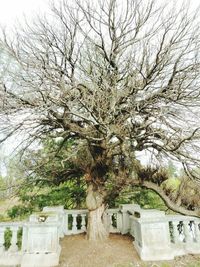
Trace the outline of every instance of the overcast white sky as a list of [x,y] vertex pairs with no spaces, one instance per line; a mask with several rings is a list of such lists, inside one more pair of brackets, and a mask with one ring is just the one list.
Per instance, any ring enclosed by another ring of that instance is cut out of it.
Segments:
[[[6,26],[10,26],[14,25],[17,19],[22,20],[24,13],[27,17],[31,17],[34,13],[42,12],[40,13],[46,12],[49,1],[50,0],[0,0],[0,24]],[[200,0],[190,0],[191,6],[195,7],[200,4]],[[188,2],[189,0],[172,0],[179,4],[183,3],[184,1]],[[169,0],[155,0],[158,2],[169,2]],[[74,0],[66,0],[69,1],[69,2]],[[60,0],[54,0],[56,2]],[[96,0],[92,0],[90,1],[94,1]]]
[[[0,0],[0,24],[6,26],[13,26],[15,23],[17,19],[22,20],[24,15],[24,13],[27,17],[31,17],[34,13],[43,12],[48,9],[47,8],[49,0]],[[54,0],[57,1],[59,0]]]

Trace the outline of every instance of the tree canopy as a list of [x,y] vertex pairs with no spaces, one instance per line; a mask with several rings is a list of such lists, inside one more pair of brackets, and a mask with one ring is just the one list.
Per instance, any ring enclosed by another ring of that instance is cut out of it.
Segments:
[[[16,31],[15,38],[11,40],[5,31],[2,43],[5,51],[12,59],[12,68],[8,68],[9,81],[3,81],[0,89],[1,101],[0,107],[1,119],[6,120],[3,140],[18,131],[25,133],[26,146],[38,139],[44,139],[50,136],[63,138],[60,147],[71,139],[75,143],[71,158],[75,156],[77,165],[83,174],[88,187],[86,201],[90,214],[88,225],[90,239],[102,238],[106,235],[102,220],[102,216],[108,195],[105,189],[106,183],[111,182],[114,192],[120,191],[127,183],[149,187],[159,193],[172,208],[173,205],[159,186],[161,180],[166,178],[162,173],[162,166],[167,158],[181,162],[188,176],[194,180],[199,181],[198,175],[194,171],[194,167],[198,167],[200,162],[199,125],[199,111],[200,98],[199,75],[200,57],[199,26],[196,14],[190,14],[185,5],[179,8],[171,4],[158,6],[155,1],[128,0],[123,2],[116,0],[82,1],[74,0],[71,4],[67,0],[52,4],[48,16],[38,16],[34,22],[28,23]],[[137,152],[149,153],[154,166],[150,168],[142,167],[137,158]],[[96,220],[99,225],[98,233],[94,231]],[[176,207],[180,212],[186,213],[185,209]],[[196,214],[194,210],[189,214]]]

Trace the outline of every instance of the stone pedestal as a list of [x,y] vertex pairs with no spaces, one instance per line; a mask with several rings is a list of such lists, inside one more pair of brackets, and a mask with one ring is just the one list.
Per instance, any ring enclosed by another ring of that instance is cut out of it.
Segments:
[[49,212],[54,213],[58,215],[60,224],[59,233],[61,238],[64,237],[66,229],[66,222],[65,217],[66,219],[65,213],[64,206],[48,206],[43,208],[43,212],[47,213]]
[[171,260],[175,257],[171,245],[169,228],[169,224],[165,217],[165,213],[161,211],[151,210],[142,210],[142,209],[135,212],[130,218],[131,224],[131,228],[130,232],[134,238],[134,245],[141,259],[146,261],[163,260]]
[[23,245],[22,250],[24,254],[22,260],[21,267],[37,267],[35,266],[46,267],[57,266],[59,263],[59,258],[61,250],[59,243],[59,225],[55,222],[30,222],[25,224],[23,229],[24,233],[23,238]]
[[122,204],[118,207],[120,208],[121,216],[121,228],[120,230],[121,234],[125,234],[129,233],[131,228],[130,221],[130,215],[136,211],[140,210],[140,206],[136,204]]

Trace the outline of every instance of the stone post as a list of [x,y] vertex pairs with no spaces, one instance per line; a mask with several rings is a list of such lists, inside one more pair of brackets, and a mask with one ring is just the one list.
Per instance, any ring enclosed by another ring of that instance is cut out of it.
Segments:
[[18,250],[17,241],[17,237],[18,227],[11,227],[12,235],[11,241],[11,245],[9,249],[9,252],[17,252]]
[[[59,222],[54,221],[48,222],[27,222],[24,226],[26,233],[26,240],[24,240],[26,245],[26,249],[23,245],[23,255],[22,260],[21,267],[33,267],[37,266],[44,267],[57,266],[59,263],[59,258],[61,250],[59,243],[59,229],[60,225]],[[55,221],[57,218],[55,216]]]
[[136,204],[122,204],[121,206],[120,204],[120,209],[122,216],[121,222],[122,220],[121,227],[121,234],[125,234],[129,233],[131,228],[130,221],[130,214],[140,210],[140,206]]
[[192,230],[191,232],[189,226],[189,221],[184,221],[183,224],[184,233],[185,237],[185,241],[186,243],[190,243],[193,242]]
[[164,212],[155,210],[145,210],[139,209],[141,210],[135,212],[132,216],[130,216],[132,225],[131,232],[134,236],[134,244],[137,251],[141,259],[146,261],[163,260],[172,260],[174,257],[173,250],[171,246],[170,238],[169,225]]
[[81,214],[82,221],[81,222],[81,231],[82,229],[85,233],[86,229],[86,214]]
[[180,242],[180,236],[179,235],[178,226],[180,222],[178,221],[172,221],[173,231],[173,242],[176,244]]
[[0,227],[0,255],[5,251],[4,242],[4,236],[5,228],[4,227]]
[[77,231],[77,218],[78,214],[72,214],[73,221],[72,224],[72,230],[75,234]]
[[195,233],[195,239],[198,244],[200,241],[200,231],[199,226],[200,222],[196,221],[194,221]]

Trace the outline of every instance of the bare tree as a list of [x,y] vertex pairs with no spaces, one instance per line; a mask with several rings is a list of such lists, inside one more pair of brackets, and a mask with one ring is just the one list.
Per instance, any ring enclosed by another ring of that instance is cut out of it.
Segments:
[[[88,238],[93,240],[106,238],[107,234],[103,219],[108,194],[106,188],[108,181],[112,183],[114,192],[121,190],[125,184],[150,188],[160,194],[171,208],[187,215],[186,209],[175,204],[164,192],[156,181],[140,176],[142,168],[136,157],[137,152],[148,151],[157,167],[157,172],[167,158],[181,162],[188,175],[197,182],[198,179],[191,170],[200,163],[200,150],[199,137],[200,133],[199,108],[200,102],[199,69],[200,57],[199,28],[195,14],[187,14],[187,7],[183,6],[177,10],[175,6],[156,6],[155,1],[127,0],[122,2],[118,0],[74,1],[70,6],[68,1],[64,0],[58,4],[52,5],[48,17],[38,17],[34,23],[27,24],[16,32],[16,39],[10,41],[5,32],[3,43],[6,52],[13,58],[14,69],[9,73],[13,83],[3,83],[1,91],[1,118],[9,118],[8,126],[10,130],[4,139],[19,130],[26,130],[29,141],[46,135],[62,136],[64,142],[73,138],[83,149],[77,152],[76,158],[82,168],[88,186],[86,203],[89,210],[88,231]],[[198,215],[196,211],[188,211],[188,214]],[[17,114],[19,119],[13,119]]]

